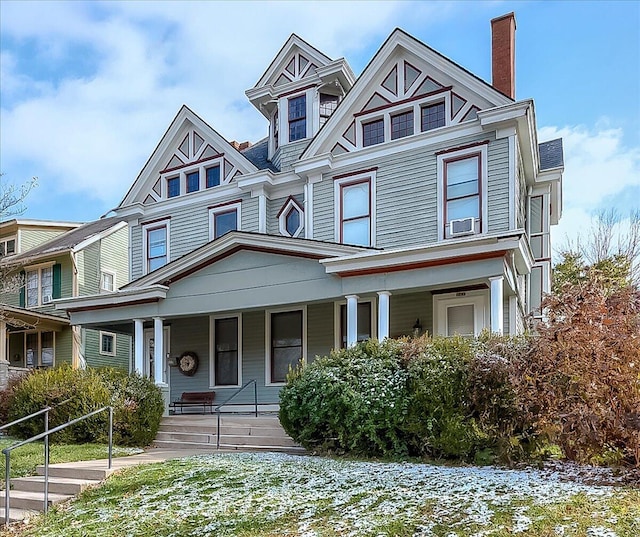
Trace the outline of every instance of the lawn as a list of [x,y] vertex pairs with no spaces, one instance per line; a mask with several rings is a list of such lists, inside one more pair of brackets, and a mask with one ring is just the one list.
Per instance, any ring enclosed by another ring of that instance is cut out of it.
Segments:
[[635,537],[640,534],[640,490],[620,487],[588,485],[566,480],[560,474],[535,470],[508,470],[491,467],[453,467],[408,463],[359,462],[277,454],[245,454],[205,455],[129,469],[109,479],[103,487],[85,492],[75,502],[53,509],[47,519],[38,518],[24,533],[36,537],[91,537],[282,536],[371,536],[500,536],[511,535],[534,536]]
[[[78,445],[58,444],[50,443],[50,463],[58,463],[108,458],[108,446],[104,444],[86,444]],[[11,477],[20,477],[34,474],[37,466],[44,464],[44,444],[40,442],[35,442],[16,449],[11,454]],[[143,451],[135,448],[122,448],[114,447],[113,453],[114,457],[131,455]],[[5,466],[5,456],[0,453],[1,462],[0,467],[0,489],[4,489],[6,471]],[[0,451],[20,441],[11,437],[0,439]]]

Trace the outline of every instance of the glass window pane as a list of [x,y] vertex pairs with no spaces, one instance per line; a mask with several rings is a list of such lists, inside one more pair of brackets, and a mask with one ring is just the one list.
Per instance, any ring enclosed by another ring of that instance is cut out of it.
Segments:
[[289,140],[294,141],[304,139],[306,136],[306,119],[291,121],[289,125]]
[[39,274],[37,270],[35,271],[30,271],[26,273],[26,303],[27,307],[33,307],[38,305],[38,296],[39,278]]
[[37,357],[38,353],[38,333],[30,333],[26,335],[26,363],[27,367],[34,367],[38,365]]
[[284,382],[290,367],[295,367],[302,356],[302,338],[303,334],[302,319],[303,318],[302,311],[291,311],[271,314],[271,382]]
[[543,236],[539,235],[538,236],[534,236],[530,238],[530,243],[532,251],[534,258],[539,259],[543,257]]
[[238,385],[238,319],[234,317],[226,319],[215,319],[215,381],[216,385]]
[[271,382],[285,382],[289,370],[296,367],[301,357],[301,347],[286,347],[282,348],[274,348],[272,352],[271,361]]
[[148,234],[149,248],[149,257],[155,257],[162,256],[166,254],[166,228],[162,227],[157,229],[149,230]]
[[450,199],[467,195],[478,193],[478,157],[471,158],[447,163],[446,169],[447,179],[447,199]]
[[289,99],[288,104],[289,134],[289,140],[294,141],[306,138],[306,96],[302,95],[294,98]]
[[453,220],[471,217],[479,218],[479,196],[472,196],[472,197],[449,201],[447,204],[447,222]]
[[206,188],[209,188],[220,185],[220,166],[214,166],[206,170]]
[[15,240],[13,239],[6,242],[6,254],[9,255],[15,253]]
[[421,113],[422,111],[422,131],[425,131],[444,126],[445,124],[445,106],[444,102],[422,107]]
[[51,267],[42,269],[41,274],[41,301],[44,302],[44,297],[52,297],[52,268]]
[[474,336],[474,305],[470,304],[469,305],[451,306],[447,308],[447,335],[452,336],[456,334],[466,336]]
[[153,271],[167,264],[167,260],[166,256],[162,256],[160,257],[154,258],[149,260],[149,272]]
[[195,192],[199,190],[199,171],[195,171],[186,175],[187,189],[187,193]]
[[343,222],[342,237],[342,241],[344,244],[348,244],[364,246],[370,246],[370,220],[368,216],[360,219]]
[[378,144],[384,142],[384,120],[380,119],[372,122],[366,123],[362,125],[363,133],[363,147]]
[[226,233],[237,229],[237,210],[233,210],[222,213],[214,214],[214,232],[215,230],[214,238],[220,237]]
[[365,216],[369,216],[369,204],[370,200],[369,187],[369,182],[365,182],[343,187],[342,192],[343,197],[342,214],[343,219],[348,219],[356,217]]
[[405,113],[396,115],[391,117],[391,139],[396,139],[407,136],[412,135],[414,131],[413,118],[413,112],[412,111]]
[[167,195],[169,198],[179,196],[180,194],[180,180],[179,176],[174,178],[167,179]]
[[287,214],[286,219],[286,230],[289,235],[293,236],[298,229],[300,225],[300,213],[296,208],[292,207]]
[[530,276],[530,311],[538,314],[541,304],[543,291],[542,284],[542,266],[536,266],[532,268]]
[[530,203],[531,208],[531,212],[530,233],[543,233],[543,217],[542,208],[543,196],[536,196],[531,198]]

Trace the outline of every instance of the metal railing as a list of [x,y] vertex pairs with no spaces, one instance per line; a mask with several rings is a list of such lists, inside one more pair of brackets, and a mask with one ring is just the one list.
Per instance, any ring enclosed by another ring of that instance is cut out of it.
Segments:
[[44,444],[45,450],[44,457],[45,461],[44,478],[44,512],[47,513],[48,509],[48,489],[49,467],[49,436],[79,422],[106,410],[109,410],[108,451],[108,469],[112,469],[113,437],[113,406],[106,406],[69,421],[52,429],[48,430],[48,413],[51,408],[47,407],[40,411],[31,415],[6,425],[5,427],[18,423],[41,413],[45,413],[45,431],[30,438],[12,445],[2,450],[2,452],[5,456],[5,525],[9,525],[10,521],[10,466],[11,462],[10,455],[13,450],[33,442],[44,438]]
[[232,394],[222,403],[218,405],[214,409],[217,415],[217,438],[216,449],[220,449],[220,437],[221,415],[220,409],[226,405],[247,387],[252,384],[254,385],[254,398],[255,416],[258,417],[257,390],[257,381],[254,379],[247,382],[241,387],[239,388]]
[[54,407],[48,406],[42,409],[27,416],[18,419],[4,425],[0,426],[0,432],[12,426],[42,414],[45,414],[44,423],[45,431],[49,430],[48,429],[48,412]]

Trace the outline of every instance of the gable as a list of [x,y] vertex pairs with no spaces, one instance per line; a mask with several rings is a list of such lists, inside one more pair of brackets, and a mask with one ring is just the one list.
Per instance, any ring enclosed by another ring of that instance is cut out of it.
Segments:
[[[257,171],[256,167],[233,146],[189,109],[183,106],[120,205],[122,207],[136,203],[151,205],[169,199],[169,181],[177,179],[180,185],[179,196],[194,194],[207,189],[207,170],[217,168],[218,185],[229,184],[241,175]],[[199,173],[199,188],[193,192],[188,192],[186,180],[186,175]]]
[[416,134],[421,132],[421,109],[442,102],[445,109],[446,127],[477,119],[478,111],[513,102],[487,84],[443,56],[401,31],[397,29],[372,60],[326,125],[305,151],[302,158],[330,152],[335,155],[358,150],[363,147],[362,125],[385,118],[386,141],[390,140],[389,117],[413,110],[413,120],[416,124]]

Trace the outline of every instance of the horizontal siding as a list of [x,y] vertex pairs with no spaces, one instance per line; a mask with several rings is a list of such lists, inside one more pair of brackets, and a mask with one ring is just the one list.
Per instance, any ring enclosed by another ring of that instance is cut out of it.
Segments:
[[278,163],[280,171],[287,171],[292,169],[293,165],[297,160],[309,143],[310,139],[306,139],[287,144],[280,147],[278,158]]
[[[267,200],[267,234],[280,235],[279,222],[278,214],[281,210],[289,198],[289,196]],[[302,209],[304,206],[304,197],[302,194],[298,194],[293,196],[293,197]]]
[[78,253],[77,257],[78,271],[78,288],[79,296],[86,296],[98,294],[100,290],[100,240],[91,244]]
[[125,227],[109,235],[100,241],[100,262],[99,271],[105,270],[116,273],[115,284],[116,288],[121,287],[129,282],[129,262],[128,258],[129,246],[129,229]]
[[100,353],[100,331],[88,329],[85,332],[85,348],[84,355],[87,365],[94,368],[105,367],[110,367],[122,369],[129,371],[129,361],[130,355],[131,337],[122,333],[115,334],[116,352],[115,356],[104,355]]
[[20,232],[20,253],[28,252],[29,250],[47,242],[67,231],[61,230],[44,230],[22,229]]
[[326,356],[334,347],[335,342],[334,333],[334,302],[311,304],[307,307],[307,361],[311,362],[318,356]]
[[241,230],[245,231],[256,232],[259,230],[259,198],[250,198],[243,200],[241,211],[242,215]]
[[508,138],[493,141],[489,146],[488,151],[488,183],[487,187],[488,199],[488,233],[495,233],[509,230],[509,163]]
[[61,331],[55,333],[55,365],[59,365],[63,363],[72,363],[73,330],[69,327]]
[[433,318],[433,304],[431,292],[420,292],[419,293],[403,294],[393,294],[390,298],[390,337],[395,338],[412,335],[416,319],[419,319],[424,331],[433,334],[432,320]]

